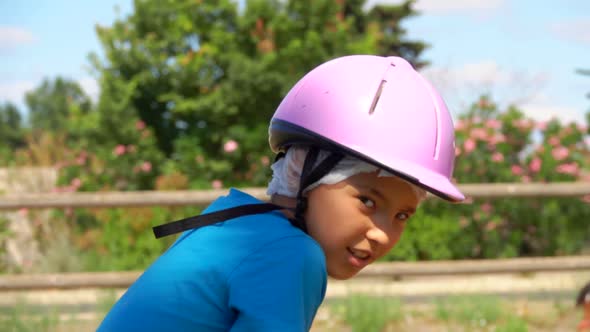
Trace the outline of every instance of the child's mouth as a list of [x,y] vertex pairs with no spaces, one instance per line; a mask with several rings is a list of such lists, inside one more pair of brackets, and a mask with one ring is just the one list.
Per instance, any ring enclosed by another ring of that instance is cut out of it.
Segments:
[[348,262],[358,270],[362,269],[370,263],[371,259],[371,253],[367,251],[354,249],[352,248],[346,248],[349,253]]

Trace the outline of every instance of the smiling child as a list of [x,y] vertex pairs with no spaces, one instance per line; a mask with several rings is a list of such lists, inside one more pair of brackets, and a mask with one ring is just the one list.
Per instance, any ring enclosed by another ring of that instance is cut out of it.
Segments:
[[310,329],[317,310],[324,298],[328,278],[348,279],[385,254],[397,243],[408,221],[428,192],[450,202],[462,201],[464,197],[451,181],[455,156],[453,123],[443,100],[432,86],[402,58],[365,55],[353,55],[331,60],[313,69],[292,87],[279,106],[270,122],[269,139],[272,150],[278,154],[268,188],[270,202],[264,202],[236,189],[217,199],[199,216],[156,227],[154,231],[157,237],[183,232],[176,242],[148,268],[113,307],[99,327],[99,331],[305,331]]

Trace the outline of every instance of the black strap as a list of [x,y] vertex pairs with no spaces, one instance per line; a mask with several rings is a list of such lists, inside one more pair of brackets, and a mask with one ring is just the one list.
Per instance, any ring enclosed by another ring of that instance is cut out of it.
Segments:
[[191,229],[195,229],[216,223],[222,221],[231,219],[247,215],[259,214],[286,208],[270,203],[263,203],[261,204],[249,204],[226,209],[183,219],[168,223],[153,227],[153,231],[156,238],[160,238],[166,236],[182,232]]
[[299,188],[297,196],[297,202],[294,219],[290,219],[292,224],[307,233],[307,228],[304,218],[304,214],[307,209],[307,197],[303,197],[303,190],[320,179],[331,171],[339,161],[343,159],[344,155],[339,153],[331,153],[327,158],[320,162],[318,166],[314,168],[319,153],[319,149],[315,147],[310,147],[302,169]]
[[321,163],[302,179],[306,183],[302,184],[304,185],[303,189],[307,188],[310,185],[314,183],[319,180],[327,174],[343,159],[344,155],[337,153],[332,153],[327,157]]
[[[153,227],[153,231],[156,238],[160,238],[166,236],[182,232],[191,229],[195,229],[242,216],[264,213],[287,208],[269,203],[263,203],[261,204],[249,204],[182,219]],[[295,209],[295,219],[289,219],[292,225],[307,233],[306,227],[303,216],[307,207],[307,199],[303,195],[303,190],[326,175],[345,155],[338,153],[332,153],[315,168],[313,168],[319,153],[319,149],[312,147],[309,151],[303,166],[300,182],[300,187],[297,196],[297,205]]]

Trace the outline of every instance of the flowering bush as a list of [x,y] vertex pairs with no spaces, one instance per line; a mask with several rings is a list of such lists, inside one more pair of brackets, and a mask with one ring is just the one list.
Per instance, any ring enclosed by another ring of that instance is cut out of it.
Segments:
[[[224,133],[216,133],[210,142],[202,142],[189,135],[175,141],[175,153],[167,158],[158,150],[151,129],[140,121],[132,122],[126,121],[111,138],[97,139],[87,133],[76,138],[58,138],[39,145],[49,148],[34,148],[29,151],[54,151],[41,155],[31,154],[27,160],[59,160],[61,191],[216,189],[231,186],[265,186],[269,178],[271,158],[265,139],[242,127],[236,126]],[[422,260],[507,257],[569,254],[579,252],[589,245],[590,197],[575,198],[479,199],[465,204],[453,205],[434,199],[427,201],[409,223],[405,235],[385,260]],[[538,122],[526,117],[518,108],[511,107],[501,113],[488,98],[483,97],[456,120],[456,150],[455,181],[463,183],[586,181],[590,183],[590,144],[588,127],[578,124],[563,124],[556,120]],[[200,207],[191,207],[170,209],[156,207],[137,209],[93,209],[67,210],[58,217],[69,224],[72,243],[78,249],[87,270],[122,269],[142,269],[166,248],[173,239],[155,240],[150,229],[154,225],[196,214]]]
[[[535,255],[554,255],[575,253],[590,245],[590,197],[577,198],[483,199],[459,205],[451,205],[435,200],[428,201],[409,224],[408,231],[400,243],[386,259],[444,259],[509,257]],[[548,122],[537,122],[528,118],[514,106],[501,113],[487,97],[483,97],[456,121],[456,149],[457,157],[454,175],[458,183],[543,182],[585,181],[590,183],[590,146],[588,138],[588,127],[580,124],[563,124],[554,119]]]
[[160,172],[160,167],[164,159],[155,145],[155,141],[151,132],[142,121],[137,121],[133,129],[128,131],[123,141],[117,142],[109,141],[83,145],[78,143],[74,158],[61,161],[57,166],[60,170],[61,177],[60,182],[62,186],[56,190],[60,191],[87,191],[116,190],[120,191],[131,190],[146,190],[154,188],[155,181]]

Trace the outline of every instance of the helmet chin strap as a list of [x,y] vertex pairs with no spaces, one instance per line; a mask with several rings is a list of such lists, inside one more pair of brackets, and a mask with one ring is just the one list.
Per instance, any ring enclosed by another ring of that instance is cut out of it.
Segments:
[[[285,207],[270,203],[263,204],[247,204],[196,216],[190,217],[153,227],[153,231],[156,238],[162,237],[182,232],[187,230],[196,229],[223,221],[235,218],[242,216],[265,213],[277,210],[290,209]],[[317,166],[313,168],[319,153],[319,149],[315,147],[311,147],[306,157],[302,171],[300,181],[300,185],[297,196],[297,202],[293,219],[289,219],[292,225],[307,233],[307,228],[304,218],[304,214],[307,209],[307,198],[303,194],[304,189],[319,180],[324,176],[329,173],[344,156],[342,153],[332,153]]]
[[331,171],[344,157],[344,154],[333,152],[316,167],[314,168],[320,149],[313,146],[309,148],[309,149],[305,159],[301,174],[299,189],[297,195],[297,203],[295,209],[295,217],[289,221],[296,227],[307,233],[307,227],[304,216],[308,206],[308,202],[307,197],[303,195],[304,189],[319,180]]

